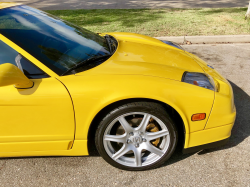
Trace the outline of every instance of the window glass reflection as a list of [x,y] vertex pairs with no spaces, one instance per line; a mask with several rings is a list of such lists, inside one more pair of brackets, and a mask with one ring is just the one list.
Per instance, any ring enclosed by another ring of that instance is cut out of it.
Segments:
[[108,54],[110,54],[108,47],[104,38],[94,33],[69,23],[42,11],[26,6],[16,6],[0,10],[0,33],[8,38],[28,52],[55,72],[60,75],[78,63],[94,56],[98,56]]

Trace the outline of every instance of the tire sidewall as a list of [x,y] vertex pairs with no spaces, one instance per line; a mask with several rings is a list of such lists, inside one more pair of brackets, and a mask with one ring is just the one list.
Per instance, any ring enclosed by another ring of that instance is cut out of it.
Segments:
[[[97,148],[100,155],[109,163],[115,167],[125,170],[138,171],[152,169],[158,167],[162,164],[167,160],[168,160],[173,153],[176,147],[177,143],[177,131],[172,121],[167,113],[162,107],[152,108],[150,106],[144,105],[146,106],[140,105],[126,105],[115,109],[104,117],[104,119],[100,122],[99,127],[97,130],[95,139]],[[109,124],[118,117],[122,115],[127,113],[131,113],[132,112],[143,112],[151,114],[156,117],[160,119],[166,126],[168,129],[170,137],[170,141],[168,149],[162,157],[154,163],[146,166],[139,167],[135,167],[125,166],[119,163],[118,163],[109,156],[104,148],[103,139],[104,134]]]

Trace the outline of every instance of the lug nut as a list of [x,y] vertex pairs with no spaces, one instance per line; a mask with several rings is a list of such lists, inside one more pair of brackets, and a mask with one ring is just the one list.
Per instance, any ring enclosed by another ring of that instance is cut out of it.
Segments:
[[127,141],[127,144],[131,143],[131,140],[129,138]]
[[142,138],[142,141],[144,142],[148,141],[144,138]]
[[132,136],[135,134],[132,132],[130,132],[129,135]]
[[136,143],[135,146],[137,149],[139,147],[139,143]]

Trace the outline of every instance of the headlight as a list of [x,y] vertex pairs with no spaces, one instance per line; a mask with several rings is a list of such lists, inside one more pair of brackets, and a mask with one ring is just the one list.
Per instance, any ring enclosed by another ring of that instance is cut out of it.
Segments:
[[178,44],[170,41],[160,40],[161,41],[166,44],[171,46],[175,47],[184,51],[184,49]]
[[208,89],[215,91],[215,85],[213,80],[212,77],[206,74],[201,73],[185,72],[183,76],[183,77],[182,81],[187,83],[202,87]]

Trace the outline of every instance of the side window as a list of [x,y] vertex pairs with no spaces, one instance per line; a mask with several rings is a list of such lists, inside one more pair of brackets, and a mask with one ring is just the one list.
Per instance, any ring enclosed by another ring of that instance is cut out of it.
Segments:
[[15,59],[18,54],[18,52],[17,52],[10,47],[2,41],[0,39],[0,65],[6,63],[10,63],[14,65],[16,65]]
[[0,39],[0,65],[6,63],[10,63],[17,66],[28,78],[37,79],[41,78],[45,78],[49,77],[46,73],[41,70],[36,66],[28,60],[22,56],[16,51],[2,41]]
[[18,54],[15,59],[15,61],[17,65],[23,72],[28,78],[34,79],[45,78],[49,77],[48,75],[39,68],[32,63],[27,59],[21,55],[19,54]]

